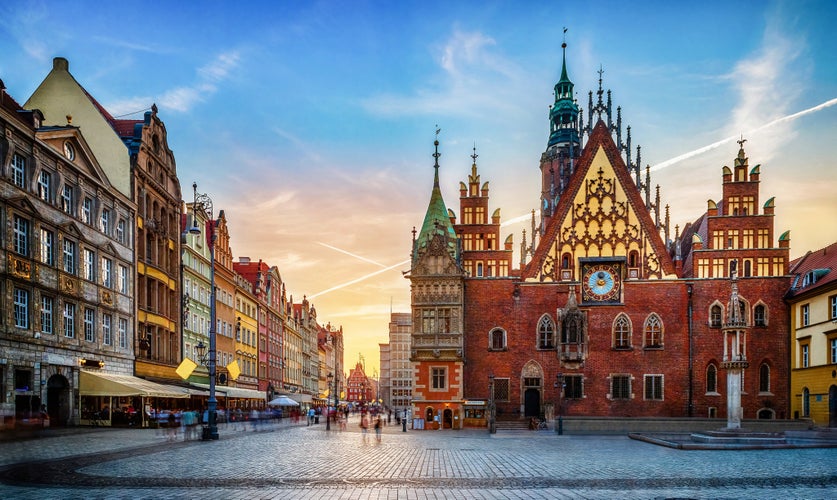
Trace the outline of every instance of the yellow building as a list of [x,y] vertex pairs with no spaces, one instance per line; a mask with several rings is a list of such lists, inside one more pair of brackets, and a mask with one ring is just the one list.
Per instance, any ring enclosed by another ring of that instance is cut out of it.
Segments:
[[791,360],[791,411],[795,418],[809,418],[819,427],[837,427],[837,242],[827,247],[807,254],[791,263],[792,285],[787,297],[790,306],[792,331]]

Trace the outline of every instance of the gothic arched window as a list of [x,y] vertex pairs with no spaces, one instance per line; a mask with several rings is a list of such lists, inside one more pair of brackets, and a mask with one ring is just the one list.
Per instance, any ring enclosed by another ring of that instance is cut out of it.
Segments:
[[555,327],[552,320],[549,316],[545,315],[540,319],[538,326],[538,349],[551,349],[555,348]]
[[644,328],[644,339],[646,348],[662,348],[663,344],[663,331],[662,322],[659,317],[653,312],[646,320]]
[[613,331],[613,348],[618,349],[629,349],[631,346],[631,324],[629,319],[625,314],[621,314],[614,320]]
[[714,328],[720,328],[722,323],[722,309],[720,305],[716,304],[711,307],[710,312],[710,326]]
[[717,367],[713,364],[709,364],[706,371],[706,393],[717,393]]
[[754,326],[766,326],[767,324],[766,305],[760,304],[755,306],[754,311]]
[[766,363],[761,363],[759,370],[759,392],[770,392],[770,366]]

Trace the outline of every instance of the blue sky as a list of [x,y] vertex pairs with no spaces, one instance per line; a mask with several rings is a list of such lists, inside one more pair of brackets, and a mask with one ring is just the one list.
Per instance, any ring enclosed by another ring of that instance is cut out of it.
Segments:
[[[369,365],[377,366],[377,342],[385,342],[389,310],[409,311],[409,283],[400,276],[409,257],[412,226],[420,226],[431,188],[434,131],[441,127],[441,178],[446,204],[458,212],[458,184],[469,174],[472,149],[476,143],[480,174],[491,185],[491,209],[501,207],[504,221],[537,209],[539,191],[538,160],[546,145],[552,88],[560,74],[562,31],[567,26],[567,61],[581,107],[587,108],[587,91],[597,89],[598,69],[631,131],[665,203],[671,205],[672,225],[694,221],[721,192],[720,171],[738,153],[734,138],[744,135],[751,164],[762,163],[761,200],[776,196],[776,234],[790,229],[793,258],[837,240],[836,202],[837,38],[833,33],[837,3],[826,1],[775,2],[595,2],[590,5],[573,2],[213,2],[26,2],[0,3],[0,75],[11,95],[23,104],[51,68],[53,56],[67,57],[73,76],[113,114],[138,117],[155,102],[167,127],[185,197],[190,197],[193,180],[230,218],[233,255],[265,260],[278,267],[295,299],[311,295],[321,321],[345,326],[347,363],[352,365],[362,351]],[[524,223],[503,228],[519,244]]]

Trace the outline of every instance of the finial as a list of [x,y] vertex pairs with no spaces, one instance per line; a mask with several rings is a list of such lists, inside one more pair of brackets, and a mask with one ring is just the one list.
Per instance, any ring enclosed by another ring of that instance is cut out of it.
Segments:
[[741,149],[743,149],[743,143],[747,141],[747,140],[743,138],[743,133],[740,140],[736,141],[740,146]]
[[567,45],[566,42],[566,34],[568,30],[565,26],[563,29],[563,35],[562,48],[565,49]]
[[473,160],[474,166],[476,163],[476,159],[478,156],[476,153],[476,147],[474,142],[473,153],[471,156],[471,157]]
[[438,150],[439,142],[438,137],[441,130],[438,126],[437,124],[436,126],[436,138],[434,142],[435,151],[433,155],[431,155],[435,158],[435,163],[434,167],[439,168],[438,159],[441,155]]

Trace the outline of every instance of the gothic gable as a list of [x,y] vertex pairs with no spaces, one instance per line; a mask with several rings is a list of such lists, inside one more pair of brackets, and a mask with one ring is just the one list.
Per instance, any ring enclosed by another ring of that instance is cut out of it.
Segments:
[[420,255],[412,271],[412,276],[441,275],[455,275],[460,274],[459,268],[456,261],[451,257],[448,247],[447,238],[437,233],[431,240],[424,251]]
[[598,122],[579,160],[569,185],[559,201],[554,216],[549,222],[532,259],[523,272],[524,279],[531,281],[578,281],[581,275],[580,259],[609,258],[626,262],[630,278],[667,278],[675,273],[674,266],[657,229],[604,123]]

